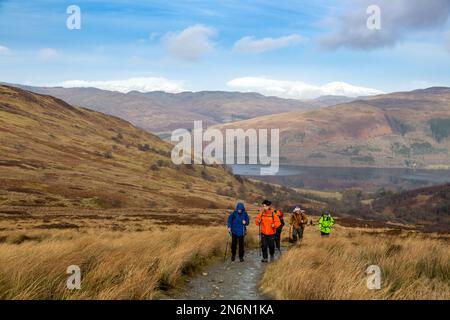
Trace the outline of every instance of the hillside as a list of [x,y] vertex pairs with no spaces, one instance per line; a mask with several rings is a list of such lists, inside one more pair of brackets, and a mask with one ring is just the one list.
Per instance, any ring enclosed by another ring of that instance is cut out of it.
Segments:
[[170,157],[171,145],[123,120],[83,108],[76,108],[56,98],[28,92],[14,87],[0,86],[0,173],[0,207],[3,213],[14,212],[7,208],[70,208],[103,209],[137,207],[142,208],[224,208],[234,205],[237,197],[253,201],[263,193],[252,183],[234,176],[225,167],[195,166],[173,166]]
[[291,164],[319,166],[397,167],[413,167],[415,162],[417,168],[449,168],[450,128],[450,88],[430,88],[428,89],[380,95],[330,107],[271,115],[217,126],[222,129],[231,128],[279,128],[281,133],[281,156]]
[[362,210],[370,212],[381,218],[390,219],[394,219],[408,223],[412,223],[425,229],[450,233],[450,184],[445,185],[437,186],[408,191],[401,193],[384,195],[374,200],[370,208],[362,208]]
[[126,94],[122,93],[91,88],[34,87],[17,85],[17,87],[33,92],[50,95],[63,100],[70,104],[83,107],[122,118],[130,122],[134,125],[150,132],[162,134],[180,128],[192,128],[194,120],[202,120],[206,126],[253,118],[259,116],[333,105],[352,100],[352,98],[331,96],[323,97],[313,100],[302,100],[283,99],[275,97],[268,97],[255,93],[224,92],[220,91],[184,92],[176,94],[161,92],[152,92],[144,93],[133,91]]
[[63,100],[71,105],[80,106],[103,113],[119,117],[130,122],[134,125],[147,131],[156,133],[178,128],[191,127],[194,120],[200,120],[207,124],[217,123],[210,118],[183,110],[178,110],[176,118],[163,104],[156,103],[144,96],[130,95],[117,92],[108,91],[92,88],[73,88],[69,89],[63,88],[45,88],[22,86],[17,86],[23,89],[33,92],[53,96]]

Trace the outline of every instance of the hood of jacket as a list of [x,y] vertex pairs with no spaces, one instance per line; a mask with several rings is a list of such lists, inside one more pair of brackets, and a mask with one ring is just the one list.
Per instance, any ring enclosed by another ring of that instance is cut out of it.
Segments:
[[246,211],[245,208],[244,204],[240,202],[238,204],[237,202],[236,209],[235,211],[238,212],[239,210],[243,210],[241,211],[244,212]]

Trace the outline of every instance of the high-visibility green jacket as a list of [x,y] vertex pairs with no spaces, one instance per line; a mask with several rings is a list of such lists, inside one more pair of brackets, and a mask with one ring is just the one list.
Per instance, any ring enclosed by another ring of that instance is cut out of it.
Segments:
[[330,216],[332,215],[328,215],[326,216],[321,216],[319,220],[319,227],[321,232],[328,234],[331,232],[331,227],[332,227],[334,223],[334,219]]

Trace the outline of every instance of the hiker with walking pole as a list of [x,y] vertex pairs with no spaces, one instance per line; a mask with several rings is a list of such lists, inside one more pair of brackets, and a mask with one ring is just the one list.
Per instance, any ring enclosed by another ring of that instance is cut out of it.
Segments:
[[269,206],[271,206],[271,202],[265,199],[262,204],[262,210],[255,219],[255,223],[260,229],[261,248],[263,257],[262,262],[268,262],[268,250],[270,255],[270,259],[272,262],[274,258],[275,248],[275,242],[276,230],[280,227],[281,223],[279,216],[276,214],[274,209]]
[[244,262],[244,240],[246,233],[246,228],[249,223],[249,217],[246,211],[243,203],[238,203],[235,210],[229,215],[228,220],[228,230],[231,235],[232,239],[231,250],[232,255],[231,257],[231,261],[235,261],[237,248],[239,244],[239,258],[240,262]]
[[297,239],[299,240],[299,244],[300,244],[303,238],[304,230],[308,222],[308,218],[303,208],[299,206],[296,206],[293,211],[293,214],[291,218],[291,222],[290,223],[293,231],[292,232],[292,241],[294,244],[297,243]]

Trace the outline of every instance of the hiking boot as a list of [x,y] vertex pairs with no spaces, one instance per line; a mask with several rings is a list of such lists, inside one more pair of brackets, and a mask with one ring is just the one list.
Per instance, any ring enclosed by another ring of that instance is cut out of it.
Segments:
[[266,263],[268,262],[268,259],[264,258],[261,260],[261,262]]
[[240,258],[240,260],[239,258],[240,262],[244,262],[244,258]]
[[236,258],[237,257],[232,256],[231,259],[232,262],[234,262]]

